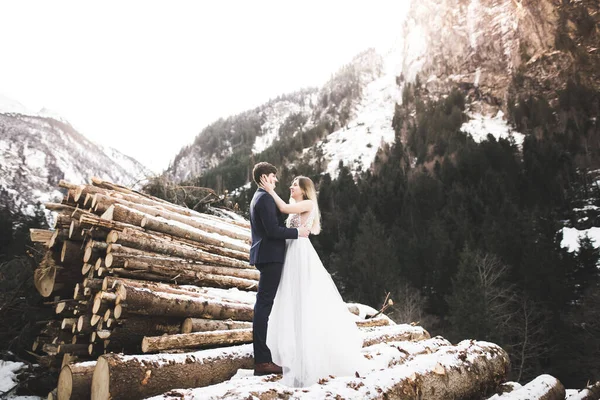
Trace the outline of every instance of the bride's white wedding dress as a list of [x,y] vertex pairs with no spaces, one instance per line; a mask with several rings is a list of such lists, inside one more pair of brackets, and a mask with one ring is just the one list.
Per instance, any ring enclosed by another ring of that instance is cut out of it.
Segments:
[[[340,295],[330,275],[324,267],[309,238],[300,238],[296,240],[287,240],[284,267],[268,323],[267,342],[274,362],[283,368],[283,384],[295,387],[309,386],[330,375],[337,376],[352,376],[364,365],[365,360],[361,353],[362,339],[354,319]],[[315,213],[313,209],[305,223],[301,223],[300,215],[291,215],[287,222],[288,227],[312,226]]]

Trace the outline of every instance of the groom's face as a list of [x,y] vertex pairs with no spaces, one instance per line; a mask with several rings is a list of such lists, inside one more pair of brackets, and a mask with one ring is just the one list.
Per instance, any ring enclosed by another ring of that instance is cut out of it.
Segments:
[[271,174],[267,175],[267,179],[269,183],[273,184],[274,188],[275,187],[278,180],[276,176],[277,175],[273,173],[269,173]]

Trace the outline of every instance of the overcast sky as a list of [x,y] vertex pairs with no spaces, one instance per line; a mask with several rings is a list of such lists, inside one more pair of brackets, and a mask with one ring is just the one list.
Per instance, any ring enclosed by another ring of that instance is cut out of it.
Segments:
[[59,113],[90,139],[115,148],[134,157],[158,173],[165,168],[183,145],[189,144],[204,127],[217,119],[257,106],[278,95],[309,86],[320,86],[339,68],[359,52],[369,47],[385,48],[396,35],[409,0],[363,1],[306,0],[300,1],[101,1],[34,1],[20,0],[0,2],[0,93],[36,110],[45,107]]

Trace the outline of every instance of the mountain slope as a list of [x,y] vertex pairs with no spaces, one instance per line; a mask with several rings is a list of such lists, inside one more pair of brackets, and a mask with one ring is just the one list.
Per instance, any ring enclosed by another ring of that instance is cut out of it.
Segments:
[[[170,176],[179,181],[192,179],[218,167],[226,169],[225,161],[235,159],[236,168],[247,170],[223,183],[225,188],[231,189],[241,186],[247,182],[248,175],[247,171],[257,159],[269,158],[267,153],[277,152],[286,163],[294,162],[300,160],[309,148],[333,132],[365,124],[356,118],[361,108],[365,108],[364,94],[373,90],[367,88],[383,74],[383,58],[373,50],[368,50],[356,56],[348,65],[343,67],[320,89],[307,89],[281,96],[258,107],[235,116],[217,121],[204,129],[197,137],[192,145],[185,147],[175,158],[167,172]],[[316,149],[307,156],[326,163],[330,155],[324,146],[325,153]],[[388,102],[388,118],[390,122],[393,111],[393,102]],[[376,149],[379,143],[379,137],[374,144]],[[364,126],[361,131],[366,132],[368,127]]]
[[562,3],[551,0],[536,2],[481,0],[449,0],[442,2],[428,0],[412,3],[405,21],[399,24],[399,39],[387,54],[379,54],[372,50],[362,53],[334,75],[323,88],[297,92],[271,101],[253,110],[216,122],[202,131],[192,145],[183,149],[173,162],[168,173],[177,180],[191,180],[201,175],[208,177],[201,183],[232,190],[249,181],[249,171],[255,160],[264,159],[292,167],[309,163],[319,172],[328,172],[335,176],[340,160],[354,171],[369,169],[380,145],[394,140],[391,127],[395,105],[403,102],[401,94],[411,85],[419,85],[421,99],[438,100],[457,88],[466,98],[466,118],[462,130],[479,142],[490,133],[497,137],[512,137],[518,143],[523,143],[525,133],[533,133],[530,109],[539,98],[553,107],[559,103],[559,93],[568,89],[568,80],[576,80],[577,85],[597,90],[600,84],[598,37],[599,3],[587,0]]
[[32,215],[38,202],[43,202],[60,200],[62,194],[56,190],[57,184],[62,178],[73,183],[86,183],[91,175],[128,185],[133,185],[151,174],[148,170],[135,160],[111,148],[104,148],[88,140],[67,123],[43,116],[20,114],[25,110],[12,108],[5,111],[0,109],[0,205],[7,207],[12,211]]

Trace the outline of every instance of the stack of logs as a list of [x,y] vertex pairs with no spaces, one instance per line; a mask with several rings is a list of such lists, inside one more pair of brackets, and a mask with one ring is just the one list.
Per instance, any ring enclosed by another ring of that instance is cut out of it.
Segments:
[[247,343],[252,341],[251,325],[254,297],[252,291],[257,291],[259,272],[249,264],[249,223],[244,220],[227,219],[190,210],[100,179],[92,178],[92,185],[76,185],[61,181],[59,185],[68,190],[61,203],[47,203],[46,208],[58,213],[54,231],[31,230],[31,240],[46,243],[47,251],[34,275],[36,287],[42,296],[50,298],[56,312],[56,319],[49,321],[33,344],[33,350],[47,366],[66,367],[76,361],[96,360],[99,355],[109,352],[123,352],[127,354]]

